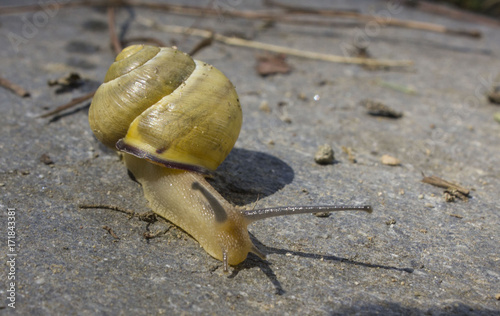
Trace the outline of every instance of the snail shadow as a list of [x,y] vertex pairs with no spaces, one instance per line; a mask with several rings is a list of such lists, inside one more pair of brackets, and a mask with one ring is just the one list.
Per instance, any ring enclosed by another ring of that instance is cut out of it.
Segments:
[[[414,273],[414,268],[403,268],[380,264],[368,263],[330,255],[321,255],[317,254],[271,247],[266,246],[260,242],[251,234],[250,234],[252,242],[262,251],[267,254],[274,253],[282,255],[286,258],[286,256],[297,256],[325,261],[336,262],[340,262],[354,265],[368,268],[392,270],[408,273]],[[228,278],[234,278],[242,270],[259,267],[261,270],[268,278],[275,288],[275,295],[281,295],[286,293],[276,275],[271,268],[272,263],[266,260],[261,259],[257,256],[251,253],[250,253],[246,260],[234,268],[232,273]]]
[[294,173],[292,168],[282,160],[271,155],[255,151],[239,148],[234,148],[226,159],[219,167],[212,178],[208,180],[227,200],[237,205],[245,205],[256,201],[260,198],[271,195],[278,191],[294,180]]

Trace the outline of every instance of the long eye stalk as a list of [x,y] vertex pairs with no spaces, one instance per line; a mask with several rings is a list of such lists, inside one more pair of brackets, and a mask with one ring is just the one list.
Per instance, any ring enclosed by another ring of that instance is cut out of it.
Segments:
[[252,210],[243,211],[242,214],[249,222],[253,222],[257,220],[273,217],[288,215],[311,213],[325,212],[344,211],[364,211],[370,213],[372,212],[372,207],[369,205],[362,206],[297,206],[279,207],[262,209]]

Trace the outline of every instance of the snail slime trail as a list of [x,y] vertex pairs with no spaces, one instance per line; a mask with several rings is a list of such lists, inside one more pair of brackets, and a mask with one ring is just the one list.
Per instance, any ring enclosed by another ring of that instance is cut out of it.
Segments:
[[211,65],[193,59],[188,55],[174,48],[161,48],[144,45],[134,45],[126,48],[118,55],[106,74],[104,81],[95,94],[89,112],[90,126],[97,139],[107,146],[124,153],[124,163],[142,185],[146,197],[152,210],[188,233],[213,257],[224,262],[224,271],[228,271],[228,265],[236,265],[245,260],[249,252],[265,257],[250,240],[247,226],[256,220],[277,216],[308,213],[353,210],[371,212],[371,206],[293,206],[243,211],[228,203],[205,179],[205,175],[214,170],[222,163],[231,150],[238,137],[242,122],[242,112],[237,93],[233,85],[224,74]]

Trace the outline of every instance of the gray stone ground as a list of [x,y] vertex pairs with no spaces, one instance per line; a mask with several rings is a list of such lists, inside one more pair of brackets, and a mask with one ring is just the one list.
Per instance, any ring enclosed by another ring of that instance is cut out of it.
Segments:
[[[36,12],[0,16],[1,75],[31,91],[31,98],[21,98],[1,88],[0,229],[2,258],[0,297],[0,314],[74,315],[181,314],[241,314],[245,315],[278,314],[368,314],[491,315],[500,313],[500,249],[499,244],[500,126],[492,117],[499,109],[484,98],[486,88],[500,71],[500,28],[457,21],[404,7],[390,17],[440,23],[449,27],[479,29],[485,36],[475,39],[390,27],[374,28],[366,38],[369,52],[376,58],[411,59],[416,65],[410,69],[368,71],[363,67],[288,57],[293,72],[261,79],[254,71],[256,50],[215,44],[195,56],[221,69],[237,87],[245,116],[238,143],[216,175],[215,187],[233,203],[251,208],[280,205],[345,204],[372,204],[374,213],[337,213],[326,218],[304,215],[260,221],[249,228],[257,243],[269,253],[267,262],[252,256],[225,275],[219,262],[209,256],[193,239],[167,222],[147,223],[107,209],[80,210],[78,204],[102,203],[144,212],[149,211],[139,185],[131,180],[117,155],[97,143],[87,123],[88,102],[52,120],[37,118],[47,108],[54,108],[97,87],[114,57],[108,43],[105,10],[88,8],[61,9],[15,49],[7,37],[13,33],[22,36],[26,24]],[[135,22],[140,15],[167,24],[190,25],[253,36],[255,40],[307,50],[338,54],[357,37],[354,27],[332,28],[281,25],[261,30],[261,22],[231,19],[181,17],[142,9],[119,10],[119,26],[127,25],[127,37],[152,36],[169,43],[174,40],[181,50],[189,51],[199,40],[152,30]],[[15,208],[16,240],[15,311],[8,306],[7,208]],[[441,189],[421,182],[422,174],[436,175],[474,189],[468,202],[444,202]],[[81,88],[59,95],[46,82],[64,75],[74,70],[88,80]],[[362,99],[378,100],[405,114],[396,120],[369,116],[359,104]],[[331,4],[315,1],[315,7],[352,7],[381,15],[389,9],[384,1]],[[335,151],[336,164],[323,166],[313,162],[317,146],[329,143]],[[263,9],[259,2],[217,1],[241,9]],[[382,165],[379,158],[386,153],[402,160],[400,167]],[[358,163],[351,163],[341,147],[351,147]],[[156,238],[146,240],[142,234],[170,229]],[[42,154],[48,154],[55,164],[47,165],[39,161]],[[264,100],[269,104],[271,114],[258,109]],[[114,239],[102,226],[109,226],[120,239]],[[394,85],[410,88],[414,93],[398,91]]]

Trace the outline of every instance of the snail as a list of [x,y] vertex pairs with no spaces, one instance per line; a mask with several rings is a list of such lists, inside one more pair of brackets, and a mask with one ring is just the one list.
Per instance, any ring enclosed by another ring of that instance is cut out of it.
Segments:
[[242,111],[235,88],[225,75],[214,67],[191,57],[175,48],[164,48],[142,45],[133,45],[123,49],[109,69],[102,84],[93,98],[89,112],[89,124],[96,138],[104,144],[123,153],[126,166],[140,184],[152,210],[189,234],[213,257],[223,262],[224,271],[228,272],[228,265],[236,265],[245,260],[250,251],[265,260],[265,256],[252,242],[246,227],[256,220],[282,215],[349,210],[373,211],[370,206],[306,206],[282,207],[254,210],[241,210],[224,199],[205,179],[206,174],[214,171],[230,152],[238,137],[242,123]]

